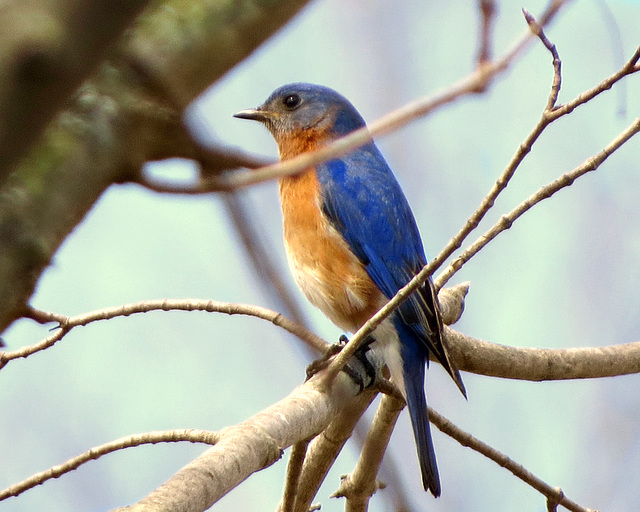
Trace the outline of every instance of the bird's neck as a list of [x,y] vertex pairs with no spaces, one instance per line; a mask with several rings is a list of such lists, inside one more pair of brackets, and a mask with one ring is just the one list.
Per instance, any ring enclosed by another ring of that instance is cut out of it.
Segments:
[[280,157],[281,160],[287,160],[295,157],[303,153],[314,151],[321,147],[329,144],[335,137],[332,137],[328,130],[310,129],[297,131],[295,134],[280,134],[277,139]]

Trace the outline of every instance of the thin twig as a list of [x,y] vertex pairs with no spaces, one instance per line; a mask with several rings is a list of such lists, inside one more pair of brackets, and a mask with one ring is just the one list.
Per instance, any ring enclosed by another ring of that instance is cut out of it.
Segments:
[[523,8],[522,11],[527,22],[533,34],[535,34],[549,51],[553,57],[554,77],[550,95],[547,104],[546,111],[550,111],[555,107],[561,86],[561,61],[555,45],[547,38],[542,28],[531,14],[527,10]]
[[495,0],[479,0],[479,9],[481,16],[481,29],[479,35],[478,52],[477,50],[476,65],[478,67],[482,67],[492,60],[492,54],[493,30],[497,9],[497,5]]
[[557,107],[547,114],[552,120],[570,113],[577,107],[582,105],[588,102],[603,92],[609,90],[612,86],[625,77],[640,71],[640,46],[638,46],[630,60],[617,72],[613,74],[591,89],[579,95],[572,101]]
[[313,499],[347,440],[351,437],[354,428],[364,412],[369,406],[377,394],[370,388],[361,393],[346,407],[335,418],[320,434],[313,439],[308,448],[302,472],[299,479],[295,502],[295,512],[308,512]]
[[545,129],[553,120],[549,115],[556,103],[561,84],[561,64],[556,48],[546,37],[541,26],[528,11],[522,9],[525,18],[532,33],[541,39],[546,48],[553,54],[554,76],[546,107],[540,120],[532,131],[518,148],[514,156],[496,181],[492,188],[484,198],[479,206],[467,220],[461,230],[452,238],[431,263],[434,271],[459,248],[467,237],[479,224],[493,206],[499,195],[505,190],[517,169]]
[[74,327],[83,326],[96,321],[106,320],[118,317],[154,311],[168,311],[172,310],[218,312],[233,315],[239,314],[257,317],[269,321],[275,325],[283,328],[303,341],[311,348],[323,354],[329,345],[318,336],[310,331],[280,314],[269,309],[253,305],[208,300],[188,299],[163,299],[138,302],[115,307],[97,310],[71,317],[67,317],[39,311],[31,308],[29,314],[41,319],[48,318],[59,323],[59,328],[55,333],[36,344],[13,351],[7,352],[0,352],[0,370],[10,360],[27,357],[32,354],[48,348],[52,346],[66,335]]
[[621,146],[640,131],[640,118],[638,118],[599,153],[591,157],[578,167],[564,174],[552,182],[544,186],[508,213],[503,215],[497,223],[474,242],[443,271],[434,282],[440,287],[447,283],[458,271],[461,267],[480,251],[484,247],[501,233],[511,227],[516,220],[538,203],[553,196],[558,191],[573,184],[575,180],[590,172],[595,170],[612,154]]
[[[596,378],[630,374],[640,372],[640,341],[626,344],[600,347],[557,349],[541,349],[504,346],[480,340],[445,327],[445,335],[450,351],[460,370],[494,377],[533,381]],[[68,318],[55,334],[37,344],[11,352],[0,352],[0,363],[5,365],[8,360],[26,356],[49,347],[63,336],[72,327],[84,325],[95,321],[151,311],[171,310],[194,311],[208,311],[255,316],[279,326],[310,343],[323,353],[329,345],[320,338],[272,311],[257,306],[191,299],[187,300],[166,300],[146,301],[92,312],[72,317],[53,316],[57,318]],[[51,315],[42,311],[41,315]]]
[[110,453],[127,448],[150,444],[187,441],[193,443],[202,443],[212,445],[216,444],[220,438],[220,434],[216,432],[194,429],[177,429],[164,431],[156,431],[126,436],[93,448],[83,453],[45,471],[33,475],[21,482],[15,484],[0,492],[0,501],[17,496],[32,488],[42,484],[48,480],[56,478],[76,469],[81,465]]
[[458,427],[430,407],[428,409],[430,421],[441,431],[454,439],[462,445],[470,448],[488,458],[500,466],[508,470],[518,478],[535,489],[549,499],[554,501],[573,512],[593,512],[595,511],[583,507],[566,497],[562,491],[551,486],[533,474],[521,465],[489,445],[481,441]]
[[377,474],[398,417],[405,405],[404,399],[385,394],[383,395],[366,438],[363,449],[354,470],[350,474],[343,478],[340,487],[331,497],[346,497],[348,504],[346,509],[361,509],[366,510],[370,499],[380,486],[377,480]]
[[[395,131],[418,118],[423,117],[441,107],[468,95],[484,91],[495,77],[506,70],[513,62],[532,42],[532,34],[528,29],[499,60],[488,63],[442,91],[431,96],[427,96],[409,103],[393,111],[366,127],[351,133],[328,146],[313,152],[304,153],[289,160],[250,171],[235,171],[209,177],[195,187],[179,188],[176,193],[200,193],[231,190],[294,174],[325,161],[345,154],[368,142],[374,137]],[[568,0],[552,0],[540,18],[540,25],[545,26]],[[142,183],[150,188],[166,191],[169,187],[152,183]]]
[[282,500],[278,508],[278,512],[294,512],[299,481],[302,472],[308,445],[311,440],[307,439],[293,445],[290,454],[285,480],[285,486]]
[[[534,144],[549,124],[559,118],[570,113],[579,106],[589,101],[599,94],[609,89],[623,78],[638,71],[637,63],[640,58],[640,46],[631,58],[619,71],[608,77],[595,87],[581,94],[569,103],[549,109],[548,105],[554,105],[557,98],[554,88],[560,85],[558,74],[560,70],[559,66],[554,68],[554,79],[546,108],[540,120],[532,131],[518,148],[515,154],[490,191],[483,199],[476,211],[469,217],[460,231],[453,237],[436,257],[428,264],[432,272],[439,267],[460,247],[466,238],[479,224],[486,214],[493,206],[500,193],[505,189],[516,170],[526,156],[531,150]],[[436,287],[441,287],[445,283],[435,280]]]

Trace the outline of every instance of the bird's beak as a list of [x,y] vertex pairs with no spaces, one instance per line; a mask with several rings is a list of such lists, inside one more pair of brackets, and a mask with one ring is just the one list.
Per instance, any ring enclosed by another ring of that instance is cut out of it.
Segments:
[[233,117],[244,119],[254,120],[256,121],[263,122],[267,121],[270,117],[268,112],[258,109],[246,109],[240,111],[236,113]]

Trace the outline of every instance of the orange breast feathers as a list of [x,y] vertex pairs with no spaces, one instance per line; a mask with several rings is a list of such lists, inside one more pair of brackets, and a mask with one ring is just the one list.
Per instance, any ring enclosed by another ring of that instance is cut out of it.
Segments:
[[297,283],[309,301],[321,310],[335,325],[348,332],[355,332],[387,301],[366,272],[362,264],[351,251],[347,243],[340,233],[332,227],[321,210],[320,186],[314,168],[297,175],[281,178],[279,182],[279,187],[283,218],[285,245],[291,271]]

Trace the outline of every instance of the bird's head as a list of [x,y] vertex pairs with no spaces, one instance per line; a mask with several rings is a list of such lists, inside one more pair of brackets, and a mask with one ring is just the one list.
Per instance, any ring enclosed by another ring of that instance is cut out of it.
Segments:
[[336,91],[323,86],[304,83],[295,83],[283,86],[274,91],[262,105],[254,109],[247,109],[236,113],[234,117],[259,121],[267,127],[279,144],[281,152],[295,140],[306,140],[308,149],[335,139],[364,126],[365,122],[350,102]]

